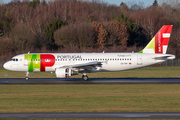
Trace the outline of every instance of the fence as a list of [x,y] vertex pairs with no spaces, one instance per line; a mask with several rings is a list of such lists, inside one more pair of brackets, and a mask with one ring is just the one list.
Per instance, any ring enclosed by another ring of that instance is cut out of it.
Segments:
[[161,63],[160,66],[180,66],[180,59],[176,59],[178,60],[171,60]]
[[[176,59],[178,60],[171,60],[158,64],[153,66],[180,66],[180,59]],[[3,64],[7,61],[0,61],[0,68],[3,68]]]

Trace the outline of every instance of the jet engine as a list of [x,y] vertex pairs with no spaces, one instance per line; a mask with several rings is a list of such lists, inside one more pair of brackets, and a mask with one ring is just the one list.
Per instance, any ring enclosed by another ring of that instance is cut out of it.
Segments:
[[67,78],[73,75],[77,75],[78,73],[78,72],[73,70],[70,68],[57,68],[55,72],[57,78]]

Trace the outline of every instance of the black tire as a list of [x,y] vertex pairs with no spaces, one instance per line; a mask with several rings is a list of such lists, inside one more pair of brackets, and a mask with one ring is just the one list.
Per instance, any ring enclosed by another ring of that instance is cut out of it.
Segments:
[[29,80],[29,77],[24,78],[27,80],[25,81]]
[[87,75],[83,75],[82,78],[85,82],[86,81],[88,80],[88,76]]

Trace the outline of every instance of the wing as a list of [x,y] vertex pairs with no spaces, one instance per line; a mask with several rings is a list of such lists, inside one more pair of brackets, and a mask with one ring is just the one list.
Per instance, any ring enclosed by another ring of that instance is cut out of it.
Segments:
[[101,61],[103,62],[96,61],[92,61],[94,62],[89,62],[80,64],[66,65],[61,67],[64,68],[74,68],[79,70],[80,71],[85,71],[90,72],[93,70],[91,69],[96,69],[97,67],[101,67],[102,65],[102,63],[107,63],[107,61]]

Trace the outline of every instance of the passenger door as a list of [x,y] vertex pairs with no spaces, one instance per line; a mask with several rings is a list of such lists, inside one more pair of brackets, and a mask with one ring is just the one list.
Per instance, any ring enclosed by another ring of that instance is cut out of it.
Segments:
[[137,55],[137,65],[142,65],[143,64],[142,61],[142,55]]

